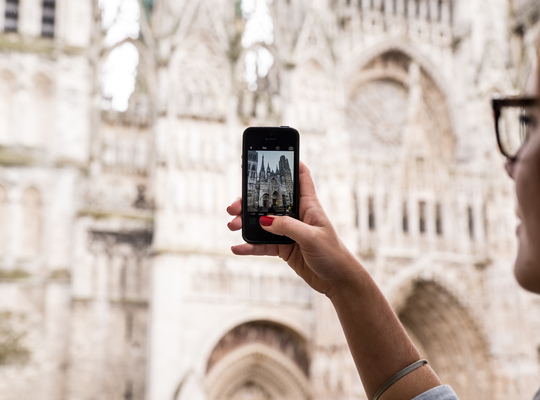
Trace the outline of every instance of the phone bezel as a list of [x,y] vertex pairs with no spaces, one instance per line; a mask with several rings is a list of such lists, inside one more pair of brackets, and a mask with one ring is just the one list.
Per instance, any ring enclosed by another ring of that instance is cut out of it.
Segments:
[[[247,211],[248,169],[248,153],[250,147],[261,148],[263,143],[269,143],[275,148],[276,145],[288,149],[291,145],[294,149],[294,160],[293,183],[294,197],[292,211],[292,216],[298,218],[299,212],[299,134],[296,129],[289,127],[249,127],[243,132],[242,147],[242,234],[243,238],[247,243],[258,244],[290,244],[295,242],[286,236],[280,236],[272,234],[264,230],[258,222],[253,225],[247,223],[249,217],[253,217],[252,213]],[[256,212],[258,219],[263,215],[268,215],[268,212]]]

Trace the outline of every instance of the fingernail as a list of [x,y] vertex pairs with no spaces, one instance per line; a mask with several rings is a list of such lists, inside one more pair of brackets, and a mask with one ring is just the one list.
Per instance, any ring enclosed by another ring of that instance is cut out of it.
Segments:
[[260,219],[260,224],[263,226],[271,226],[274,220],[274,218],[273,217],[265,216],[261,216]]
[[227,207],[226,211],[229,212],[229,210],[230,206],[228,207]]

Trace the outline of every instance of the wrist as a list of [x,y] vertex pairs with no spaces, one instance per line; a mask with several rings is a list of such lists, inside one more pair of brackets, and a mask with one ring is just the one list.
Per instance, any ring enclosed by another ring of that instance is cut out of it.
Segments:
[[357,298],[362,294],[366,292],[363,287],[366,283],[366,278],[371,282],[371,277],[367,271],[348,249],[346,249],[342,252],[343,256],[333,267],[343,271],[339,279],[332,284],[325,294],[334,305],[335,306],[343,301],[350,301],[351,298]]

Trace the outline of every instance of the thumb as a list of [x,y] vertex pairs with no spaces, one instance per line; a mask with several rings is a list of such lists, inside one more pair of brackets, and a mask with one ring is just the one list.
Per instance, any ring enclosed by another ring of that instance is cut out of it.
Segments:
[[301,243],[305,242],[312,233],[313,227],[297,219],[287,216],[260,216],[260,223],[262,228],[269,232],[277,235],[286,236],[300,244]]

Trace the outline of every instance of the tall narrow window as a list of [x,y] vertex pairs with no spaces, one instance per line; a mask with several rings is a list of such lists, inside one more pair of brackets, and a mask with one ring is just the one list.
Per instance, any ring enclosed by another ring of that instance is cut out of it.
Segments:
[[130,310],[126,310],[125,317],[125,339],[129,341],[132,339],[133,333],[133,312]]
[[358,228],[360,227],[360,221],[359,204],[358,197],[356,191],[353,191],[354,209],[354,217],[355,227]]
[[376,227],[375,212],[374,201],[373,197],[369,197],[368,202],[368,226],[370,231],[374,231]]
[[17,87],[17,80],[14,74],[8,71],[0,71],[0,142],[4,143],[9,141],[17,130],[15,126],[15,102]]
[[128,262],[126,258],[124,258],[121,265],[120,269],[119,290],[120,294],[119,292],[121,298],[126,298],[127,288],[127,272]]
[[7,190],[2,186],[0,186],[0,254],[3,254],[5,251],[5,245],[7,237],[6,230],[8,223],[7,219],[8,213],[8,208]]
[[53,125],[54,115],[51,99],[53,91],[53,83],[45,76],[40,74],[33,78],[33,89],[31,92],[35,106],[33,117],[29,122],[29,126],[31,127],[24,138],[26,144],[30,146],[42,146],[46,144]]
[[5,11],[5,26],[4,28],[5,32],[17,32],[18,30],[19,3],[19,0],[6,0]]
[[102,92],[103,96],[102,107],[105,111],[110,109],[120,112],[124,112],[128,109],[130,97],[135,91],[137,81],[136,81],[139,63],[139,53],[136,47],[131,43],[125,43],[110,52],[106,59],[103,69]]
[[442,216],[441,206],[438,202],[435,207],[435,227],[436,233],[439,237],[443,235],[443,231]]
[[404,201],[402,207],[402,229],[404,233],[408,233],[409,231],[409,220],[407,203],[408,202]]
[[35,256],[38,254],[40,247],[41,232],[42,210],[42,205],[40,193],[34,188],[27,188],[23,193],[22,198],[23,220],[23,256],[28,257]]
[[419,232],[422,234],[426,233],[426,205],[425,201],[420,201],[419,204]]
[[468,224],[469,237],[474,240],[475,236],[475,229],[473,208],[470,206],[467,208]]
[[42,31],[41,35],[44,37],[54,37],[55,15],[55,0],[43,0],[42,7]]

